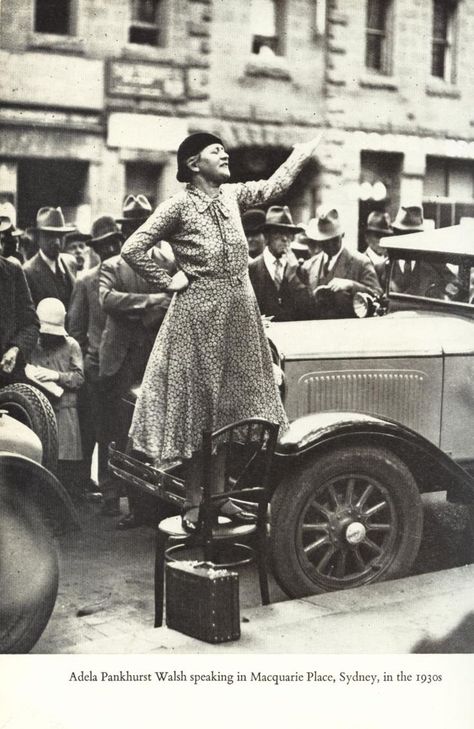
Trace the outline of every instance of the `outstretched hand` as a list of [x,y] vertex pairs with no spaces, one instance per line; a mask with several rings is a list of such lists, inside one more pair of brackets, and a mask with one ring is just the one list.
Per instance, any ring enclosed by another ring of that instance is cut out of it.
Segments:
[[314,153],[319,145],[323,137],[323,131],[320,131],[314,138],[306,142],[298,143],[294,145],[294,149],[300,150],[306,153],[307,157],[311,157]]

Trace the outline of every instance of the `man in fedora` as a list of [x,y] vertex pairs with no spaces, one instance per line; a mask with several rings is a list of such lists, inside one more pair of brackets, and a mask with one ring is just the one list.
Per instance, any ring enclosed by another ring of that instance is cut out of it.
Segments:
[[298,274],[298,266],[289,258],[290,246],[295,236],[302,228],[294,225],[289,208],[285,206],[271,206],[267,212],[265,222],[262,228],[266,241],[266,246],[261,254],[250,263],[249,268],[250,279],[252,283],[260,310],[263,315],[271,317],[276,321],[285,321],[309,319],[313,318],[313,309],[311,293],[308,287],[301,280]]
[[262,253],[265,245],[265,237],[262,228],[265,223],[265,213],[259,209],[253,208],[244,212],[241,219],[243,228],[248,244],[250,258],[254,259]]
[[23,231],[19,230],[16,226],[16,212],[14,206],[9,202],[0,203],[0,255],[15,264],[21,265],[22,259],[18,246],[18,240],[23,235]]
[[37,213],[35,233],[39,247],[39,252],[24,264],[24,270],[35,306],[44,298],[56,298],[63,302],[67,312],[75,280],[75,272],[73,266],[61,252],[63,245],[63,239],[65,234],[73,230],[74,226],[66,225],[61,208],[43,207]]
[[124,239],[127,239],[141,224],[145,222],[152,213],[152,207],[149,201],[145,195],[141,194],[136,195],[130,194],[124,200],[122,212],[122,217],[117,219],[117,223],[121,224],[121,228]]
[[[107,424],[106,442],[115,441],[119,449],[125,450],[130,424],[129,409],[122,404],[122,399],[133,386],[140,383],[158,330],[169,306],[171,296],[166,293],[157,293],[155,287],[144,280],[119,256],[115,256],[102,263],[99,279],[100,301],[106,320],[100,346],[99,361],[101,384],[104,400],[104,411]],[[152,499],[135,495],[135,489],[128,493],[130,513],[124,516],[117,525],[119,529],[130,529],[152,520],[156,505]],[[151,213],[151,207],[144,195],[130,196],[124,202],[124,214],[121,220],[123,235],[131,235]],[[171,248],[164,240],[150,250],[150,256],[165,270],[172,275],[177,271]],[[113,487],[110,492],[111,496],[106,512],[114,513]]]
[[306,235],[321,246],[323,255],[316,258],[308,273],[308,281],[314,297],[318,316],[322,318],[344,318],[353,316],[352,301],[356,292],[381,293],[381,288],[373,265],[366,255],[355,251],[350,251],[343,246],[344,232],[337,209],[322,212],[306,229]]
[[380,239],[384,237],[393,235],[390,218],[388,212],[374,211],[368,215],[365,233],[365,240],[367,247],[365,253],[371,261],[377,274],[381,287],[384,291],[387,277],[388,257],[384,248],[380,244]]
[[100,486],[107,480],[107,444],[101,436],[104,430],[101,426],[104,409],[102,403],[99,382],[99,350],[106,319],[99,300],[99,285],[100,263],[113,256],[119,254],[123,238],[116,221],[110,216],[104,215],[94,221],[88,243],[98,260],[96,265],[77,278],[70,304],[68,323],[69,334],[80,344],[84,359],[85,384],[79,394],[78,410],[83,450],[84,466],[86,473],[86,478],[90,479],[92,455],[96,442],[98,445],[98,473]]
[[78,276],[87,270],[96,266],[101,261],[89,245],[91,238],[90,234],[83,233],[77,229],[68,233],[64,237],[64,253],[69,255],[73,260]]
[[[425,260],[403,260],[399,259],[395,263],[392,270],[391,289],[404,294],[434,298],[449,298],[450,285],[454,285],[457,289],[460,285],[457,278],[445,264],[429,262]],[[425,225],[422,206],[418,204],[401,206],[392,225],[394,235],[398,236],[422,233],[425,229]]]

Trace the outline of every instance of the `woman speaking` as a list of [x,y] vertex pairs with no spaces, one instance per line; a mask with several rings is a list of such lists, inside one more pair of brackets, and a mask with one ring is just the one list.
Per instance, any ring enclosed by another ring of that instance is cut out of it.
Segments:
[[[178,459],[187,460],[186,495],[183,525],[189,532],[195,530],[198,519],[200,450],[203,430],[214,430],[241,419],[258,417],[279,423],[283,431],[288,424],[273,374],[272,359],[255,296],[248,275],[248,247],[241,223],[241,214],[247,209],[281,196],[316,149],[319,139],[296,145],[288,158],[268,180],[229,184],[229,158],[220,139],[209,132],[189,135],[181,144],[177,154],[177,181],[187,183],[186,188],[161,204],[142,226],[127,240],[121,255],[144,279],[154,284],[157,290],[175,293],[149,359],[130,431],[133,446],[161,464]],[[163,239],[171,243],[179,271],[172,277],[147,255],[147,250]],[[220,513],[235,521],[245,521],[250,516],[228,501],[220,506]]]

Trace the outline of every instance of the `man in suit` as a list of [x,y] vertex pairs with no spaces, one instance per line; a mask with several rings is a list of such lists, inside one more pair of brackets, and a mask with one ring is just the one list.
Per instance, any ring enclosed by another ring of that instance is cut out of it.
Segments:
[[[169,294],[155,292],[154,287],[139,277],[119,255],[102,262],[99,280],[100,300],[106,319],[99,355],[100,376],[105,400],[105,417],[108,425],[107,442],[115,441],[119,449],[124,450],[127,443],[130,424],[129,409],[121,400],[132,387],[140,383],[158,330],[165,315],[171,299]],[[124,235],[131,235],[151,213],[151,206],[144,196],[128,196],[124,203],[122,230]],[[132,489],[128,495],[130,512],[119,521],[117,528],[122,529],[133,528],[142,524],[152,517],[154,504],[144,497],[137,497]],[[162,241],[159,247],[155,246],[150,253],[160,265],[172,274],[176,271],[174,257],[169,245]]]
[[355,293],[360,292],[380,294],[382,290],[373,265],[366,255],[355,251],[350,251],[343,247],[344,233],[337,209],[332,209],[321,214],[314,222],[311,229],[307,228],[307,235],[320,244],[324,254],[315,258],[309,277],[309,285],[313,293],[318,316],[322,318],[345,318],[354,316],[352,306],[353,297]]
[[[462,300],[464,294],[467,301],[467,292],[463,292],[461,284],[453,272],[444,263],[435,263],[424,260],[417,261],[401,259],[395,262],[392,270],[391,289],[396,292],[412,295],[440,299],[444,298]],[[392,226],[394,235],[398,236],[422,232],[426,229],[423,214],[423,209],[421,205],[405,205],[400,207]]]
[[36,235],[39,248],[39,252],[24,264],[24,270],[35,306],[44,298],[56,298],[62,301],[67,311],[69,306],[75,279],[75,271],[70,261],[60,253],[64,235],[74,229],[74,226],[66,225],[61,208],[43,207],[38,211],[36,221]]
[[[85,384],[79,394],[78,407],[86,480],[90,479],[92,456],[95,444],[98,443],[98,475],[100,487],[107,483],[107,444],[101,436],[103,430],[101,426],[103,411],[99,381],[99,350],[106,319],[99,300],[99,285],[100,263],[119,253],[123,239],[118,226],[112,216],[104,215],[96,219],[92,226],[92,235],[88,237],[88,243],[100,262],[77,279],[71,298],[68,321],[69,334],[80,344],[84,359]],[[119,511],[116,502],[107,503],[107,493],[104,493],[105,502],[103,510],[104,515],[118,515]]]
[[0,309],[2,313],[0,317],[0,387],[24,379],[24,367],[27,362],[39,336],[39,322],[23,271],[21,266],[0,257]]
[[287,321],[309,319],[313,318],[313,303],[310,290],[298,275],[298,266],[289,260],[290,246],[296,233],[300,232],[302,228],[294,225],[289,208],[285,206],[271,206],[267,212],[265,222],[262,228],[265,235],[266,245],[262,253],[253,260],[249,266],[250,279],[254,289],[261,313],[266,316],[272,317],[276,321]]
[[389,213],[384,212],[374,211],[369,214],[367,221],[365,235],[365,240],[367,247],[365,253],[371,261],[377,274],[381,288],[384,290],[386,284],[389,261],[386,251],[380,244],[380,238],[393,235]]

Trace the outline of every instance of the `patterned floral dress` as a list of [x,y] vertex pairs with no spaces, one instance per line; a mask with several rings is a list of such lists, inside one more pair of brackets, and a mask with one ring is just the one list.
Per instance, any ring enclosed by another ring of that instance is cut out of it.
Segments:
[[186,289],[175,294],[159,332],[147,366],[130,433],[135,448],[146,453],[160,463],[179,458],[188,458],[201,447],[202,430],[214,430],[239,419],[261,417],[279,423],[283,431],[288,423],[274,378],[271,355],[255,296],[248,275],[248,247],[241,223],[241,213],[247,209],[281,195],[292,182],[306,160],[306,152],[295,149],[287,160],[269,180],[222,185],[218,197],[212,198],[191,185],[159,206],[153,214],[127,241],[122,250],[122,256],[144,279],[155,284],[158,291],[166,289],[172,278],[146,255],[146,251],[161,239],[170,241],[178,267],[188,276],[190,283]]

